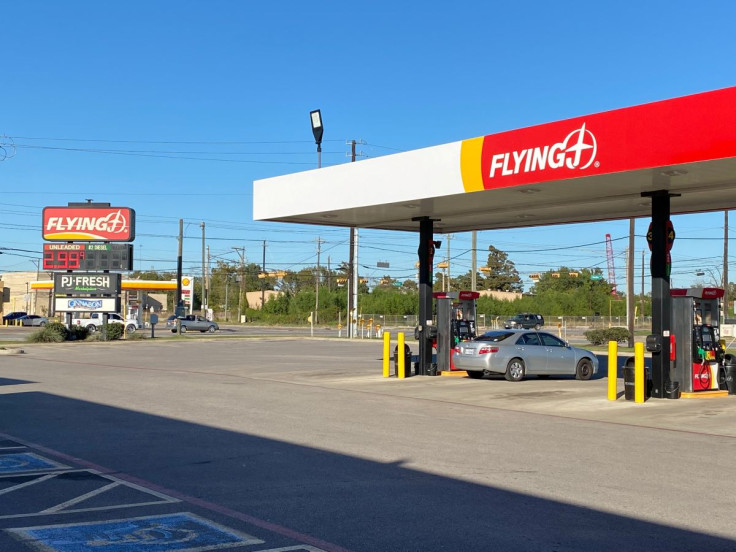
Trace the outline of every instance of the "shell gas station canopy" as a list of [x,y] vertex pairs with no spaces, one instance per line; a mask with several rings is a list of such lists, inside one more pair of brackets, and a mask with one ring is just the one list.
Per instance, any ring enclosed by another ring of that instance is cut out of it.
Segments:
[[736,208],[736,87],[724,89],[599,113],[372,159],[255,181],[253,216],[257,220],[410,231],[419,231],[418,217],[434,218],[434,231],[442,233],[652,216],[652,200],[645,194],[657,191],[670,192],[670,213],[683,214]]

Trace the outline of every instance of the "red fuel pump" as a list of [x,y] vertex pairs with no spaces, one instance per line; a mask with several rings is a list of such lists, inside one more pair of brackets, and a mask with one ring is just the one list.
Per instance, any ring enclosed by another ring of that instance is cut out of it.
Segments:
[[674,381],[679,381],[683,392],[692,392],[705,391],[719,388],[719,375],[722,371],[722,366],[725,352],[720,342],[719,322],[720,314],[720,300],[724,294],[724,290],[716,288],[693,288],[689,289],[672,289],[672,333],[676,340],[671,345],[671,357],[674,351]]
[[437,330],[436,340],[433,344],[437,352],[437,366],[439,371],[448,371],[453,369],[452,362],[452,351],[459,342],[474,339],[476,335],[476,302],[481,293],[472,291],[461,291],[457,292],[437,292],[433,294],[436,302]]

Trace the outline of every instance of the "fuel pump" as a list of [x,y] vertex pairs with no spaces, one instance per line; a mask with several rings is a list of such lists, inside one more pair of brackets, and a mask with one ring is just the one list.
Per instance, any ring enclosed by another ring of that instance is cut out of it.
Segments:
[[719,389],[722,372],[722,366],[725,352],[720,341],[720,300],[724,294],[724,290],[717,288],[692,288],[690,289],[674,289],[670,291],[672,298],[672,332],[675,337],[675,356],[673,372],[673,380],[679,381],[682,392],[694,392]]
[[480,295],[480,292],[468,291],[458,292],[438,292],[432,293],[436,303],[437,329],[437,336],[434,345],[437,352],[437,367],[439,371],[448,371],[453,369],[451,363],[451,354],[457,343],[474,339],[476,335],[476,301]]

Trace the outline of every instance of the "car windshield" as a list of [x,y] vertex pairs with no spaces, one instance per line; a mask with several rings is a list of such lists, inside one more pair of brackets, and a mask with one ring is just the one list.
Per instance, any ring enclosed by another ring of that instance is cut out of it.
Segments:
[[493,331],[487,332],[476,338],[476,341],[500,342],[514,335],[514,332],[502,331],[496,330],[498,331]]

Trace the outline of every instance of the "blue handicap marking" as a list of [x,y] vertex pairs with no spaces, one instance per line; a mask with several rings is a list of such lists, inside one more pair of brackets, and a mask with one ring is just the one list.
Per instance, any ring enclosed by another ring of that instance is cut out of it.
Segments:
[[219,550],[247,545],[262,544],[264,541],[243,533],[235,531],[187,512],[181,513],[97,522],[18,528],[6,530],[30,545],[41,545],[42,549],[55,552],[196,552],[210,550]]
[[42,457],[33,453],[12,453],[8,454],[0,454],[0,474],[17,473],[42,470],[65,468],[67,467],[48,459]]

